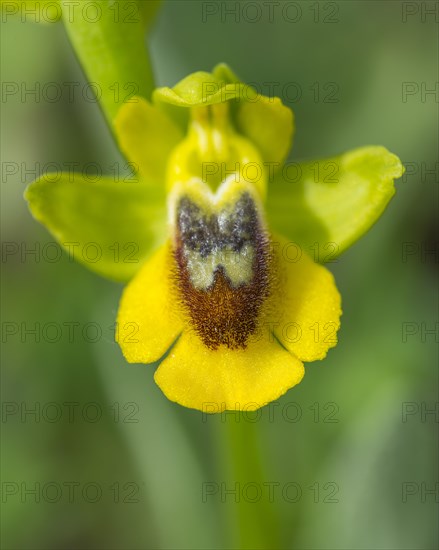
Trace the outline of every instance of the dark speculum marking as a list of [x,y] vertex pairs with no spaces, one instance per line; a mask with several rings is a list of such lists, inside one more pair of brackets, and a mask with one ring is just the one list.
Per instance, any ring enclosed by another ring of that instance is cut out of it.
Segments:
[[236,202],[224,207],[219,213],[210,215],[187,197],[182,197],[177,205],[176,214],[175,258],[177,265],[177,282],[184,306],[188,312],[196,331],[206,346],[213,350],[223,345],[233,349],[246,347],[249,336],[256,332],[259,312],[269,292],[269,246],[268,239],[253,199],[249,193],[244,192]]

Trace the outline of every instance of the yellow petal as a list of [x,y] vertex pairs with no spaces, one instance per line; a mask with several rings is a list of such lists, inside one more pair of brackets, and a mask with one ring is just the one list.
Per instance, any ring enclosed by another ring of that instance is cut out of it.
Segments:
[[301,381],[304,373],[303,364],[297,358],[281,347],[274,338],[269,339],[266,333],[256,341],[250,342],[246,349],[232,350],[224,346],[214,351],[208,349],[194,333],[188,330],[184,332],[165,360],[160,365],[155,374],[155,381],[169,399],[187,407],[213,413],[225,410],[255,410],[284,394],[287,390]]
[[329,348],[334,347],[337,343],[337,332],[340,326],[341,306],[341,297],[336,287],[333,275],[324,267],[315,263],[297,244],[275,236],[273,244],[276,252],[278,275],[277,296],[274,302],[272,320],[274,327],[274,332],[284,346],[303,361],[312,361],[324,358]]
[[287,156],[291,148],[294,129],[294,118],[293,111],[284,105],[280,99],[276,97],[272,98],[260,95],[257,101],[244,101],[239,104],[237,115],[238,129],[258,147],[264,160],[268,163],[276,163],[273,167],[277,171]]
[[121,149],[129,160],[134,163],[134,167],[148,182],[157,183],[163,183],[164,181],[168,157],[172,150],[183,137],[181,130],[174,124],[172,120],[157,107],[139,97],[134,97],[129,102],[124,104],[120,109],[115,120],[115,128]]
[[131,363],[150,363],[158,360],[166,353],[181,331],[183,323],[179,309],[179,303],[174,295],[172,286],[173,260],[170,244],[166,244],[158,250],[152,258],[144,264],[136,276],[124,290],[119,308],[117,323],[117,340],[127,361]]

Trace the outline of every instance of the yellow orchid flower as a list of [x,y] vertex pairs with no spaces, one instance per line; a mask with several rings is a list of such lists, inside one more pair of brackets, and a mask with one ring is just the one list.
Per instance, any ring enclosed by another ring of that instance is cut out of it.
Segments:
[[[299,175],[293,183],[288,181],[285,162],[293,135],[293,113],[277,98],[263,97],[239,81],[227,66],[219,65],[210,73],[194,73],[172,88],[157,88],[151,102],[135,97],[120,109],[114,124],[121,150],[137,168],[142,181],[125,183],[110,181],[80,185],[65,178],[53,185],[44,177],[32,184],[26,193],[34,216],[47,225],[62,243],[74,238],[82,242],[92,237],[106,249],[113,240],[136,242],[143,264],[115,264],[110,253],[102,255],[102,261],[88,266],[101,274],[120,280],[131,279],[124,291],[119,308],[117,339],[125,357],[131,363],[158,363],[154,378],[166,396],[182,405],[208,412],[256,409],[276,399],[302,380],[305,362],[323,359],[330,348],[336,345],[341,313],[341,300],[331,272],[308,256],[312,246],[332,244],[337,255],[373,226],[394,193],[393,179],[402,175],[401,161],[382,147],[365,147],[333,158],[296,165]],[[82,194],[89,192],[88,223],[79,229],[75,210]],[[316,164],[335,167],[336,179],[328,181],[314,170]],[[56,206],[68,194],[69,202],[65,208]]]

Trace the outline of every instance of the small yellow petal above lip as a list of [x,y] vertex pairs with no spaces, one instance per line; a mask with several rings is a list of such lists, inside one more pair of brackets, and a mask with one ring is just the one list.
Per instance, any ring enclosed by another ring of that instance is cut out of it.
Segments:
[[328,350],[337,344],[337,332],[340,327],[341,305],[341,298],[334,281],[334,277],[329,270],[313,261],[296,243],[290,242],[281,237],[273,237],[273,244],[276,258],[278,283],[272,309],[272,319],[275,334],[285,347],[303,361],[312,361],[325,358]]
[[151,363],[157,361],[165,354],[182,330],[183,322],[173,290],[172,283],[172,277],[174,262],[170,244],[168,243],[158,250],[153,257],[144,264],[135,277],[124,290],[119,307],[117,322],[117,340],[127,361],[131,363]]
[[292,110],[284,105],[280,99],[276,97],[271,98],[260,95],[257,101],[253,101],[241,102],[237,111],[237,120],[239,130],[257,146],[265,162],[270,163],[274,163],[274,169],[278,171],[288,154],[292,146],[292,142],[294,131],[294,115]]
[[122,105],[115,120],[116,133],[122,150],[130,161],[134,163],[136,168],[148,183],[164,184],[167,161],[172,150],[180,141],[184,137],[181,131],[171,119],[156,106],[139,97],[134,97],[129,102]]
[[169,354],[155,372],[155,381],[169,399],[187,407],[213,413],[225,410],[255,410],[276,399],[282,395],[289,389],[300,382],[304,374],[303,363],[282,347],[271,334],[264,330],[257,341],[250,342],[245,349],[233,350],[223,346],[214,351],[207,348],[195,334],[188,330],[183,333]]

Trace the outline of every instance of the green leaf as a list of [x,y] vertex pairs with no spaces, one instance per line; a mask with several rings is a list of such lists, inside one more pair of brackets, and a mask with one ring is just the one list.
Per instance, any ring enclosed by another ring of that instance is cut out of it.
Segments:
[[0,0],[0,6],[3,22],[7,21],[9,17],[20,16],[22,21],[28,22],[45,23],[53,23],[58,21],[61,19],[62,11],[58,0]]
[[[3,21],[10,17],[20,15],[25,17],[25,21],[49,23],[55,22],[61,19],[62,15],[62,9],[59,0],[0,0],[0,6],[3,16]],[[120,4],[118,8],[115,4],[112,9],[119,18],[135,22],[138,15],[141,17],[145,28],[149,28],[153,21],[161,4],[161,0],[136,0],[136,4],[132,1]],[[81,4],[70,0],[69,5],[70,13],[75,15],[75,8],[81,9]],[[93,5],[90,8],[90,18],[97,16],[98,12],[93,12]],[[119,2],[119,0],[112,0],[114,1]]]
[[402,176],[404,169],[399,158],[380,146],[370,146],[353,150],[336,157],[299,164],[286,165],[282,171],[269,184],[267,211],[271,227],[305,248],[319,247],[318,257],[323,261],[331,260],[345,250],[369,230],[383,212],[394,193],[394,179]]
[[167,163],[168,157],[172,150],[183,138],[183,134],[178,126],[162,111],[142,98],[136,97],[121,107],[115,120],[115,128],[120,147],[127,158],[135,164],[136,171],[140,172],[146,181],[160,185],[164,188]]
[[30,184],[25,193],[32,215],[47,228],[61,245],[69,252],[69,256],[82,263],[95,272],[112,280],[121,281],[129,280],[137,271],[145,258],[165,239],[166,215],[164,192],[134,180],[117,181],[107,178],[94,182],[86,179],[81,174],[52,174],[48,173]]
[[83,67],[90,81],[97,85],[101,103],[107,118],[111,126],[119,108],[135,94],[150,99],[154,85],[150,62],[145,46],[145,23],[141,11],[132,8],[137,6],[132,0],[93,0],[94,11],[100,15],[96,18],[91,16],[88,12],[69,0],[61,0],[63,11],[63,18],[68,34]]

